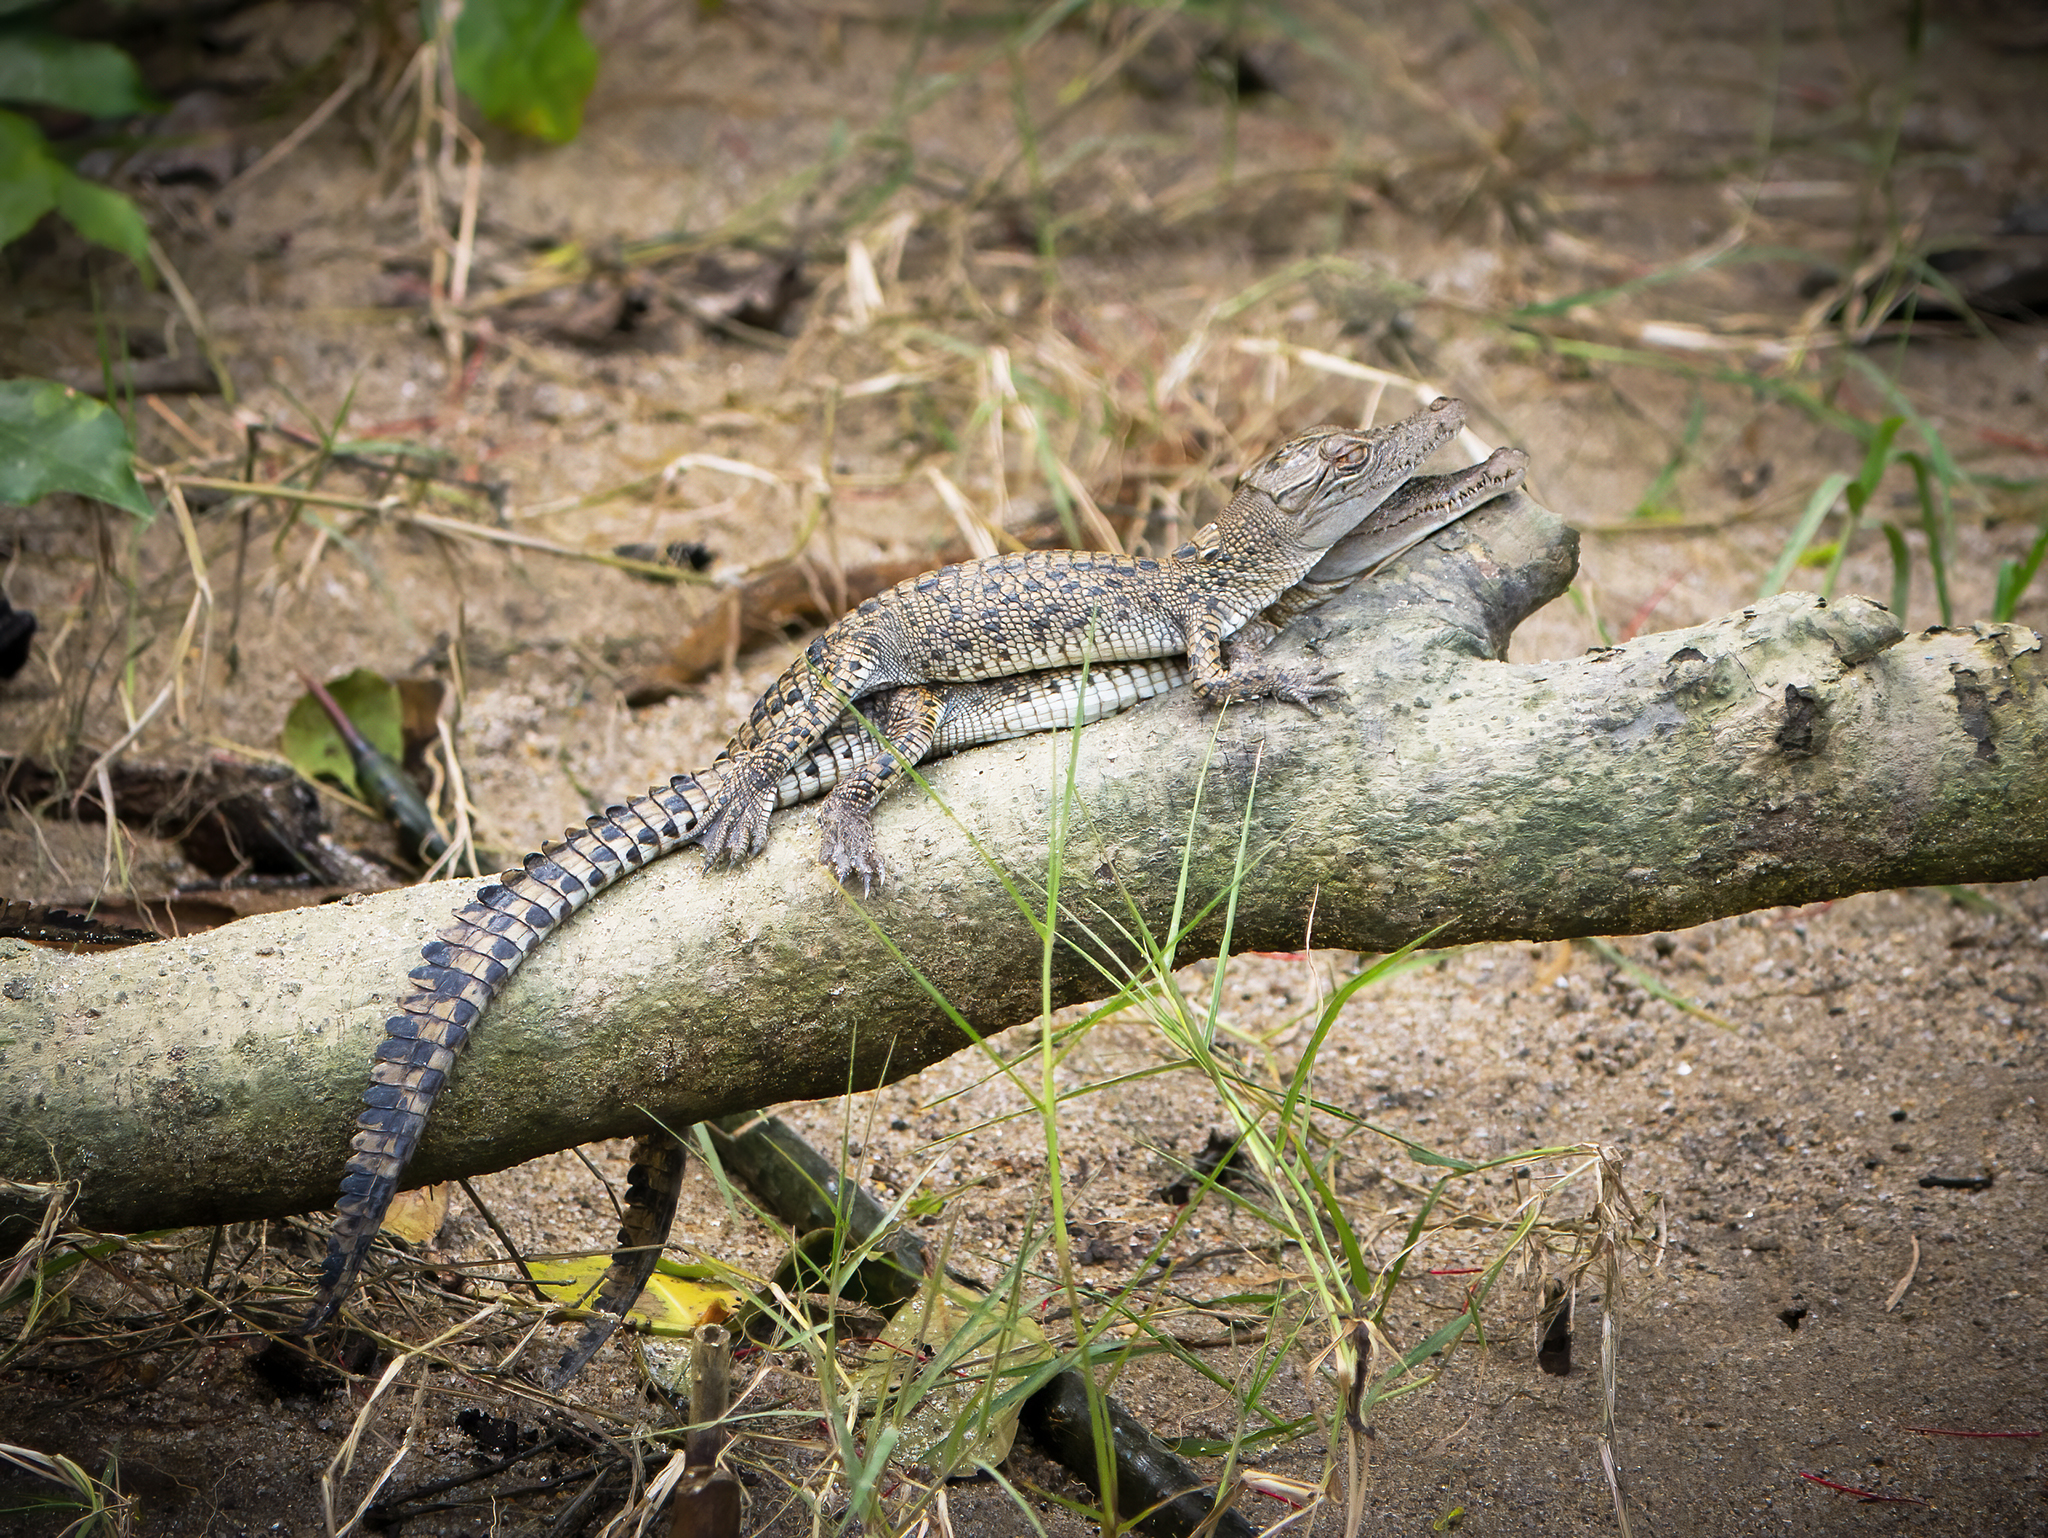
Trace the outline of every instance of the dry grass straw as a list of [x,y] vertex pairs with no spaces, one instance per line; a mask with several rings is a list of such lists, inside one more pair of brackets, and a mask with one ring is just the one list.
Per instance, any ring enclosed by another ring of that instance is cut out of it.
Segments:
[[423,1383],[415,1392],[411,1417],[401,1441],[346,1523],[336,1524],[337,1498],[340,1486],[351,1469],[362,1440],[373,1422],[379,1402],[416,1360],[432,1360],[428,1355],[467,1335],[501,1311],[503,1305],[494,1301],[415,1350],[400,1352],[390,1360],[355,1417],[321,1479],[323,1509],[330,1538],[341,1538],[356,1527],[413,1447],[421,1425],[427,1390]]
[[280,165],[292,155],[361,89],[370,82],[376,66],[376,50],[365,40],[357,60],[341,83],[297,125],[253,162],[230,179],[213,197],[216,207]]
[[41,1206],[42,1212],[35,1229],[0,1271],[0,1299],[11,1306],[16,1300],[25,1300],[21,1323],[8,1347],[0,1353],[0,1363],[12,1358],[34,1334],[49,1301],[46,1266],[76,1195],[76,1188],[71,1182],[28,1182],[10,1179],[0,1180],[0,1188],[12,1206]]
[[113,1465],[106,1480],[95,1478],[68,1457],[46,1454],[18,1445],[0,1442],[0,1462],[61,1488],[66,1494],[51,1501],[52,1507],[76,1509],[80,1513],[61,1529],[56,1538],[123,1538],[134,1529],[135,1498],[121,1495]]
[[436,829],[447,844],[443,854],[421,877],[423,881],[464,872],[475,878],[483,875],[482,860],[475,838],[479,809],[471,798],[455,731],[469,696],[463,650],[467,632],[467,607],[458,602],[456,631],[448,655],[450,684],[435,722],[440,756],[429,760],[435,776],[425,798],[430,808],[448,807],[446,818],[436,810]]
[[[429,255],[428,305],[430,321],[442,341],[453,382],[461,378],[467,331],[459,309],[467,298],[481,191],[484,152],[482,142],[457,116],[452,53],[446,41],[438,38],[422,42],[409,73],[418,96],[412,143],[412,180],[417,203],[418,234]],[[444,221],[444,206],[452,197],[456,205],[456,228],[451,234]],[[463,163],[459,177],[456,168],[458,150]]]

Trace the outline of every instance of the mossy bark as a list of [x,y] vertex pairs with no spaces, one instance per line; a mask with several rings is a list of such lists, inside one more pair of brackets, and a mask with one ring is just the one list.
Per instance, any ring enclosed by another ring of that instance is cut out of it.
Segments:
[[[1053,1003],[1111,993],[1105,940],[1138,914],[1157,931],[1168,921],[1184,861],[1195,905],[1224,889],[1248,834],[1234,944],[1275,949],[1316,945],[1385,951],[1433,929],[1438,943],[1640,932],[1903,884],[2014,880],[2048,871],[2048,706],[2038,637],[2008,625],[1903,635],[1878,604],[1788,594],[1710,623],[1561,663],[1500,663],[1512,628],[1570,580],[1576,541],[1546,512],[1519,498],[1439,535],[1396,571],[1329,607],[1288,640],[1341,670],[1349,698],[1320,718],[1261,704],[1214,715],[1183,694],[1073,734],[1028,739],[962,755],[930,772],[934,801],[907,792],[883,809],[878,843],[894,874],[871,902],[842,892],[816,863],[809,815],[783,817],[769,852],[739,872],[705,876],[690,857],[653,867],[600,899],[539,951],[481,1025],[412,1167],[421,1182],[494,1169],[576,1143],[899,1078],[964,1047],[928,986],[987,1034],[1034,1016],[1041,1004],[1040,942],[1009,892],[1043,893],[1050,831],[1072,775]],[[0,1176],[78,1182],[77,1221],[125,1230],[264,1217],[321,1207],[332,1197],[371,1053],[421,943],[466,894],[447,883],[238,922],[194,938],[82,958],[0,941]],[[1221,923],[1212,917],[1179,951],[1182,961],[1216,952]]]

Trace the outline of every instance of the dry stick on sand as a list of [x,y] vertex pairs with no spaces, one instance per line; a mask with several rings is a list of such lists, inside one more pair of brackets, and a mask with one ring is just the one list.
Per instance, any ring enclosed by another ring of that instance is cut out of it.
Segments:
[[179,487],[232,492],[252,496],[373,513],[433,533],[528,550],[572,560],[609,566],[632,574],[675,583],[708,585],[709,579],[693,572],[659,563],[617,556],[608,552],[579,550],[540,537],[407,508],[394,496],[368,498],[310,490],[285,485],[196,476],[180,476],[175,481]]
[[[1649,932],[1770,906],[1903,885],[2022,879],[2048,871],[2048,698],[2038,637],[2010,625],[1902,636],[1887,610],[1865,600],[1785,595],[1706,624],[1564,662],[1499,663],[1515,625],[1569,582],[1577,541],[1551,516],[1519,496],[1477,513],[1290,633],[1340,672],[1349,698],[1319,718],[1257,705],[1214,714],[1180,694],[1088,728],[1079,753],[1063,934],[1099,955],[1127,897],[1155,928],[1168,922],[1199,777],[1208,777],[1189,855],[1192,893],[1201,900],[1226,888],[1255,772],[1251,868],[1237,900],[1235,944],[1246,949],[1292,949],[1313,899],[1319,944],[1384,952],[1439,924],[1439,943]],[[243,1220],[323,1207],[332,1197],[368,1062],[420,945],[474,885],[445,883],[243,921],[204,935],[102,957],[68,957],[1,940],[0,1097],[0,1176],[80,1181],[76,1221],[106,1230]],[[965,1043],[815,859],[816,828],[802,812],[783,819],[767,853],[741,871],[706,877],[692,860],[664,862],[603,896],[521,970],[472,1044],[410,1174],[421,1182],[492,1171],[569,1145],[904,1077]],[[1065,779],[1066,738],[1030,738],[960,756],[929,775],[942,806],[908,792],[883,808],[878,843],[902,877],[866,906],[875,924],[986,1032],[1038,1015],[1040,947],[1003,884],[1043,881],[1048,822]],[[1056,1005],[1109,992],[1094,965],[1063,945],[1051,970]],[[1183,960],[1215,953],[1213,920],[1181,946]]]

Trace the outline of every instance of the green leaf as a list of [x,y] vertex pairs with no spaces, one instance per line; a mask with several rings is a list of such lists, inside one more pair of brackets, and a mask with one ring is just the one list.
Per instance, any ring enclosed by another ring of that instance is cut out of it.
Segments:
[[149,250],[149,230],[138,208],[127,196],[82,178],[60,167],[56,180],[57,210],[84,238],[128,257],[146,277],[155,272]]
[[156,514],[133,471],[134,446],[124,421],[106,405],[50,380],[0,380],[0,502],[28,504],[51,492],[66,491],[94,498],[129,511],[148,522]]
[[582,0],[468,0],[454,27],[454,71],[457,84],[492,119],[525,134],[558,143],[570,141],[580,130],[584,103],[595,81],[598,55],[577,21]]
[[[293,704],[281,735],[281,749],[294,767],[309,780],[329,779],[359,799],[365,799],[349,749],[320,702],[308,691]],[[358,669],[325,687],[367,741],[394,763],[403,759],[403,707],[398,686],[370,669]]]
[[0,247],[21,235],[54,208],[85,238],[129,257],[147,277],[153,277],[147,226],[133,202],[123,195],[78,177],[52,155],[38,126],[17,114],[0,111]]
[[57,205],[57,176],[65,169],[50,156],[42,134],[32,123],[16,114],[0,111],[0,247],[29,230],[42,216]]
[[67,109],[93,117],[112,117],[152,109],[156,104],[144,88],[134,60],[122,50],[106,43],[88,42],[39,31],[15,31],[0,31],[0,100],[35,103]]
[[950,1470],[1002,1462],[1012,1447],[1022,1410],[1022,1398],[1007,1400],[1001,1391],[1021,1375],[1052,1360],[1055,1353],[1039,1327],[1030,1318],[1014,1316],[1001,1300],[937,1281],[897,1309],[854,1374],[864,1402],[876,1405],[884,1423],[901,1426],[901,1445],[911,1460]]

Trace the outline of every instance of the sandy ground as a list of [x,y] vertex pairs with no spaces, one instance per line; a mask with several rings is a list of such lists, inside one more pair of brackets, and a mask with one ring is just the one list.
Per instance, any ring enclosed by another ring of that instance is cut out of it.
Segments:
[[[1170,27],[1070,110],[1060,103],[1116,46],[1089,18],[1006,56],[1007,15],[918,27],[915,11],[742,4],[711,13],[622,0],[589,8],[605,68],[581,139],[549,150],[486,129],[473,293],[518,280],[543,246],[573,239],[603,264],[623,243],[678,229],[810,244],[816,289],[775,346],[732,340],[660,300],[642,329],[585,343],[503,313],[457,369],[419,307],[423,261],[403,96],[364,90],[281,166],[226,196],[180,182],[145,198],[255,417],[300,427],[348,409],[351,434],[428,442],[510,491],[505,527],[579,549],[696,539],[731,570],[792,547],[830,482],[813,548],[835,563],[932,551],[954,527],[921,466],[941,464],[977,506],[1046,498],[1013,414],[1003,484],[968,427],[988,388],[987,344],[1068,403],[1047,433],[1111,508],[1133,504],[1152,468],[1235,460],[1297,425],[1360,412],[1364,385],[1232,348],[1275,338],[1417,373],[1470,402],[1483,435],[1529,448],[1544,498],[1588,531],[1579,585],[1516,637],[1515,660],[1570,656],[1608,635],[1693,623],[1748,601],[1814,485],[1860,457],[1847,436],[1782,400],[1714,379],[1717,354],[1667,349],[1653,368],[1532,345],[1532,334],[1635,348],[1646,322],[1751,338],[1795,335],[1807,274],[1884,244],[1981,237],[2045,182],[2042,65],[2019,9],[1945,8],[1909,60],[1906,8],[1724,6],[1693,20],[1623,4],[1477,7],[1447,19],[1303,7],[1260,29],[1236,110],[1191,63],[1203,29]],[[1999,1433],[2043,1431],[2044,1055],[2048,889],[1886,893],[1617,942],[1630,962],[1728,1027],[1679,1010],[1588,948],[1474,947],[1363,991],[1324,1050],[1322,1093],[1407,1137],[1472,1157],[1584,1142],[1614,1147],[1652,1233],[1623,1266],[1615,1441],[1639,1533],[2048,1532],[2043,1442]],[[216,651],[204,702],[142,745],[172,760],[223,742],[269,746],[306,669],[448,677],[451,641],[465,664],[461,746],[487,843],[509,850],[715,750],[789,652],[770,647],[668,703],[631,711],[621,697],[710,599],[590,565],[339,516],[330,535],[258,513],[230,674]],[[62,1329],[0,1373],[4,1436],[118,1475],[142,1533],[320,1532],[318,1482],[354,1412],[344,1397],[279,1397],[235,1340],[67,1346]],[[1526,1280],[1488,1310],[1490,1344],[1381,1413],[1366,1532],[1575,1533],[1617,1530],[1599,1454],[1598,1285],[1581,1288],[1575,1371],[1537,1372]],[[42,615],[48,644],[0,697],[6,747],[118,737],[120,657],[153,692],[191,592],[170,521],[141,536],[57,500],[2,513],[8,596]],[[1885,378],[1973,476],[1949,565],[1958,619],[1989,613],[1995,568],[2034,539],[2048,399],[2039,329],[1997,324],[1843,349],[1827,328],[1803,378],[1853,417],[1886,415]],[[890,1195],[922,1176],[964,1267],[993,1275],[1042,1215],[1045,1142],[967,1056],[866,1099],[786,1112]],[[1154,1193],[1223,1120],[1204,1083],[1175,1075],[1077,1099],[1060,1132],[1094,1280],[1113,1284],[1174,1214]],[[279,4],[237,12],[209,44],[142,47],[165,95],[220,91],[233,144],[269,145],[343,77],[354,12]],[[94,334],[79,248],[43,233],[13,249],[0,346],[9,373],[90,365]],[[537,1249],[603,1243],[610,1209],[584,1166],[567,1154],[477,1182],[517,1242]],[[1289,1067],[1302,1012],[1356,957],[1235,960],[1225,1007],[1248,1061]],[[0,829],[5,896],[81,904],[98,890],[100,832],[9,811]],[[474,1387],[442,1381],[373,1422],[348,1500],[417,1416],[414,1484],[472,1466],[479,1444],[455,1423]],[[1229,1437],[1239,1412],[1216,1384],[1156,1359],[1130,1367],[1116,1389],[1165,1435]],[[1273,1277],[1254,1227],[1217,1204],[1177,1241],[1186,1291],[1217,1298]],[[139,412],[143,457],[237,466],[242,429],[217,397],[175,396]],[[1342,1190],[1388,1254],[1426,1172],[1365,1139],[1341,1164]],[[774,1263],[776,1236],[730,1212],[698,1169],[676,1241],[757,1271]],[[1512,310],[1668,270],[1730,235],[1796,257],[1715,264],[1537,327]],[[101,303],[126,329],[191,349],[173,298],[100,265]],[[1064,1069],[1076,1085],[1158,1062],[1166,1050],[1140,1021],[1103,1024]],[[407,1534],[547,1531],[560,1498],[535,1493],[407,1523]],[[307,1274],[304,1241],[271,1227],[230,1232],[221,1268],[253,1279]],[[1872,508],[1911,527],[1913,623],[1936,617],[1910,474],[1895,469]],[[613,1352],[574,1394],[609,1425],[656,1417]],[[951,1495],[960,1534],[1022,1534],[1027,1516],[987,1480]],[[842,254],[849,229],[883,255],[882,320],[859,320]],[[1389,1326],[1418,1340],[1457,1307],[1457,1281],[1418,1280]],[[1266,1398],[1282,1417],[1329,1404],[1329,1382],[1290,1362]],[[1849,552],[1843,587],[1889,596],[1888,546],[1868,533]],[[832,149],[952,71],[952,90],[837,162]],[[443,1253],[482,1256],[495,1242],[458,1197]],[[1261,1452],[1260,1466],[1315,1481],[1321,1438]],[[646,482],[684,453],[765,466],[767,481],[705,468]],[[203,544],[224,588],[237,530],[202,513]],[[764,1479],[749,1524],[811,1527]],[[77,1305],[107,1318],[140,1305],[106,1276]],[[133,850],[138,888],[178,876],[174,851]],[[66,1515],[13,1509],[0,1530],[57,1533]],[[1325,263],[1241,307],[1233,297],[1311,257]],[[1011,1472],[1072,1494],[1041,1458],[1020,1450]],[[1862,1504],[1801,1474],[1926,1504]],[[895,372],[923,382],[862,395],[848,386]],[[342,814],[341,834],[382,850],[377,830]],[[1200,336],[1179,395],[1158,385]],[[1048,1533],[1087,1525],[1033,1499]],[[1632,519],[1651,488],[1674,520]],[[624,1148],[591,1150],[616,1181]],[[2016,618],[2048,621],[2038,587]]]

